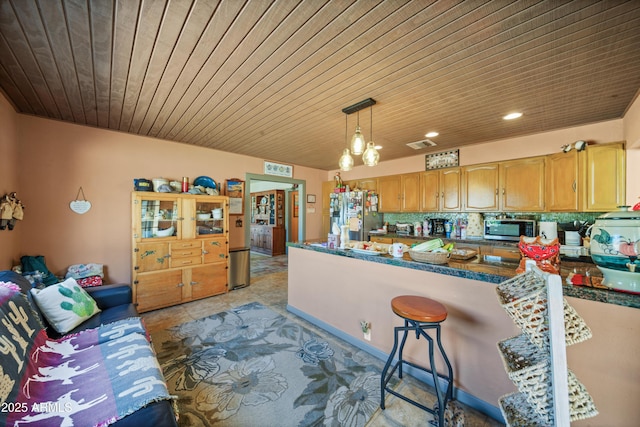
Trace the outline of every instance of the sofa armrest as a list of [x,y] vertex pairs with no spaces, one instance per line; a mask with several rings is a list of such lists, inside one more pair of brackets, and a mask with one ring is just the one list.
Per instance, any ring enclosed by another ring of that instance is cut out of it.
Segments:
[[96,302],[100,309],[105,309],[111,307],[132,303],[132,290],[130,286],[126,284],[111,284],[101,286],[84,288],[92,297]]

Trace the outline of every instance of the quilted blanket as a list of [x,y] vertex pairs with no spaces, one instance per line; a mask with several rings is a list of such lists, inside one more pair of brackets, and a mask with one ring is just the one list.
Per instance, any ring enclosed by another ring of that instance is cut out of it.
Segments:
[[126,319],[55,340],[49,338],[36,319],[25,297],[15,285],[0,282],[0,401],[0,425],[106,426],[152,402],[171,398],[167,390],[163,376],[145,330],[139,318]]

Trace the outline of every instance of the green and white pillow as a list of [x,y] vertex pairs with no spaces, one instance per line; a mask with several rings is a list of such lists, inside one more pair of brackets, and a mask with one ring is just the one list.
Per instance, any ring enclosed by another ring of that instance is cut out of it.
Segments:
[[98,307],[95,301],[84,289],[79,286],[74,278],[68,278],[63,282],[52,285],[42,289],[31,288],[32,295],[35,301],[49,323],[58,333],[65,334],[95,314],[101,311]]

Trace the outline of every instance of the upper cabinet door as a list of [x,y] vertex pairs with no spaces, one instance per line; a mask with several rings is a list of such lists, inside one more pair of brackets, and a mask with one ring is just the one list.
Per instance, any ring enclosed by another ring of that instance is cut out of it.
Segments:
[[382,212],[401,212],[401,175],[395,175],[393,176],[387,176],[378,178],[379,204],[379,210]]
[[440,190],[441,194],[440,203],[440,211],[461,211],[461,170],[458,166],[454,168],[444,169],[440,171]]
[[500,163],[500,184],[501,210],[506,211],[528,212],[529,211],[542,211],[545,209],[544,200],[544,181],[545,161],[544,157],[536,157]]
[[416,212],[420,211],[420,174],[417,173],[403,175],[401,176],[402,196],[402,203],[401,210],[404,212]]
[[499,210],[499,163],[490,163],[486,164],[482,164],[463,167],[463,183],[464,209],[467,211],[495,211]]
[[440,193],[439,188],[439,179],[440,171],[436,170],[423,172],[421,175],[421,188],[420,186],[421,201],[420,205],[421,211],[437,211],[439,208],[439,198]]
[[545,201],[547,210],[552,211],[574,211],[578,210],[579,202],[579,193],[580,189],[578,169],[578,153],[575,149],[567,153],[561,152],[547,156],[546,171],[546,175],[545,179],[546,183]]
[[139,242],[143,240],[148,241],[155,239],[172,239],[181,238],[181,218],[183,214],[181,205],[175,195],[165,193],[145,192],[134,192],[132,195],[132,214],[133,236],[135,241]]
[[625,184],[626,176],[624,143],[614,143],[613,144],[589,145],[585,151],[585,190],[584,209],[588,211],[608,211],[615,210],[618,206],[625,205],[625,197],[626,188]]

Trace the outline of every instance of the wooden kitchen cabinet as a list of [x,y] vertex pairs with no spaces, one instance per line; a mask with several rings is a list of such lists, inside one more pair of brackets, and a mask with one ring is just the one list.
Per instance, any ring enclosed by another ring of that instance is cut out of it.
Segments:
[[457,167],[445,169],[439,171],[440,202],[439,209],[441,211],[460,211],[462,198],[461,191],[461,168]]
[[432,170],[420,173],[420,211],[459,211],[461,208],[461,169],[457,167],[439,170]]
[[579,207],[579,191],[582,187],[579,181],[579,174],[578,151],[572,150],[567,153],[562,152],[546,156],[545,177],[545,204],[548,211],[577,211]]
[[378,192],[379,212],[400,212],[402,207],[401,200],[402,182],[401,175],[394,175],[392,176],[386,176],[378,178]]
[[420,199],[421,201],[420,193],[421,189],[420,184],[420,173],[414,173],[410,174],[401,175],[401,212],[416,212],[420,211]]
[[618,143],[590,145],[580,154],[584,154],[581,159],[581,178],[584,183],[582,195],[583,199],[583,210],[604,212],[614,210],[619,206],[625,205],[625,197],[626,187],[625,182],[626,176],[624,143]]
[[439,181],[440,171],[436,170],[432,170],[421,173],[420,202],[420,210],[425,212],[434,211],[438,211],[440,203],[440,192]]
[[499,163],[488,163],[463,167],[462,179],[463,181],[463,205],[465,211],[496,211],[500,210],[499,186],[500,186],[499,175]]
[[[228,197],[170,193],[132,192],[132,199],[132,281],[133,299],[138,311],[142,312],[170,306],[226,292],[228,281]],[[213,215],[212,211],[216,211],[222,215]]]
[[272,256],[284,254],[286,246],[285,241],[285,229],[282,227],[273,227],[266,225],[258,225],[252,224],[250,233],[251,239],[251,250],[257,252]]
[[540,211],[544,211],[545,207],[544,189],[545,157],[533,157],[523,159],[501,162],[499,171],[500,181],[500,211],[506,211],[525,212]]

